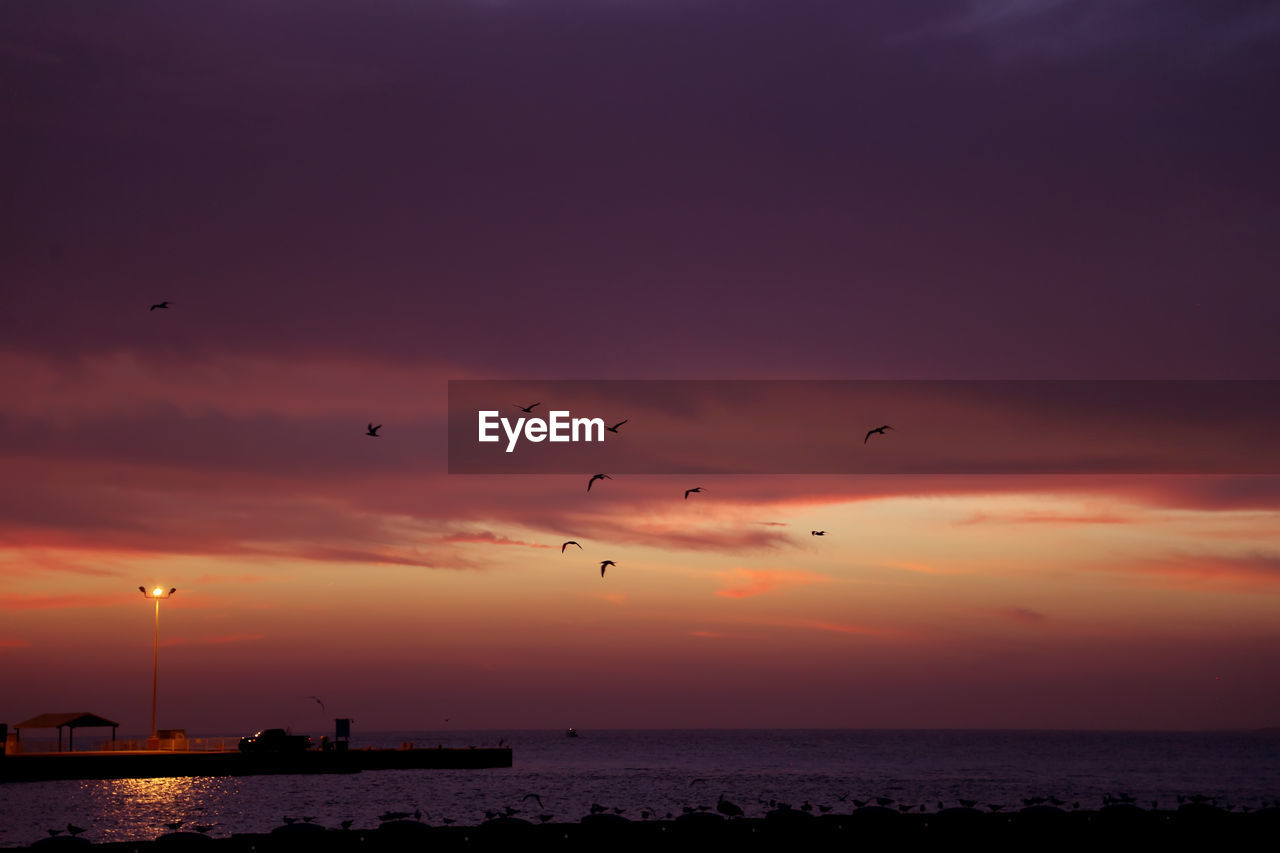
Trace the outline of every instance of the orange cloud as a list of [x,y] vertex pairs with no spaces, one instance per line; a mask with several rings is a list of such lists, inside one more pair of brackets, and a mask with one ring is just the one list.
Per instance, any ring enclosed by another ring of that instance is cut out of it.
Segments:
[[1043,623],[1047,618],[1045,614],[1027,608],[1015,607],[996,609],[994,613],[1019,623],[1025,624],[1038,625]]
[[716,573],[725,583],[730,585],[717,591],[718,596],[730,598],[742,598],[760,595],[779,589],[807,586],[832,581],[829,576],[801,570],[762,570],[736,569],[731,571]]
[[1085,524],[1129,524],[1138,521],[1131,516],[1104,512],[1080,514],[1073,514],[1038,511],[1000,514],[995,513],[979,512],[956,523],[960,525],[968,525],[989,523],[1012,524],[1055,524],[1062,525]]
[[126,598],[120,595],[21,595],[9,594],[0,600],[0,609],[17,611],[26,610],[59,609],[111,606],[122,603]]
[[163,646],[204,645],[221,645],[234,643],[251,642],[263,639],[265,635],[252,633],[237,633],[235,634],[213,635],[206,635],[199,637],[176,637],[164,640],[159,644]]

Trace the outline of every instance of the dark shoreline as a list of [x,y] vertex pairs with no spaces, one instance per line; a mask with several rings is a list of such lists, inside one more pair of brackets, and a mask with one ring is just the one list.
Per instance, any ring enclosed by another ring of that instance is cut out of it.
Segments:
[[302,849],[330,853],[359,853],[363,851],[474,850],[508,850],[517,847],[607,850],[674,849],[727,845],[736,850],[843,848],[867,844],[920,848],[969,843],[1004,849],[1076,848],[1088,844],[1204,845],[1210,849],[1276,838],[1280,828],[1280,809],[1272,807],[1243,814],[1206,805],[1188,805],[1173,811],[1147,811],[1131,806],[1111,806],[1095,811],[1066,811],[1041,805],[1006,814],[956,808],[925,814],[906,814],[886,808],[870,807],[843,814],[814,815],[797,810],[772,812],[761,818],[724,819],[718,814],[697,812],[672,820],[637,821],[606,814],[586,816],[580,822],[535,824],[517,818],[499,818],[474,826],[436,826],[409,820],[391,821],[375,829],[328,830],[315,824],[295,823],[268,832],[215,838],[191,832],[166,833],[153,840],[95,843],[61,834],[12,851],[97,848],[106,851],[141,851],[205,850],[218,853],[264,853]]

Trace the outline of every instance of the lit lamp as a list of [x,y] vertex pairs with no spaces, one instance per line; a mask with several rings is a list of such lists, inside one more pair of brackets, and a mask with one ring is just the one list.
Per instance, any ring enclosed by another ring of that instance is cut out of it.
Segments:
[[146,598],[155,600],[155,624],[153,662],[153,686],[151,732],[151,740],[155,741],[157,736],[156,719],[158,675],[159,612],[160,601],[168,598],[176,592],[176,588],[172,588],[167,591],[160,587],[156,587],[149,591],[144,587],[140,585],[139,590]]

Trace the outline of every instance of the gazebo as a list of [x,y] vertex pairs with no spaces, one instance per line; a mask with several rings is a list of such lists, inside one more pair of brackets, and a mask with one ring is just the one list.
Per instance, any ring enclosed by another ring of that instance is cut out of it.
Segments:
[[84,727],[110,727],[112,731],[112,743],[116,738],[116,730],[119,723],[88,712],[76,713],[50,713],[42,714],[18,724],[14,728],[20,740],[21,729],[32,728],[58,728],[58,751],[62,752],[62,729],[67,728],[69,732],[68,751],[74,751],[74,729]]

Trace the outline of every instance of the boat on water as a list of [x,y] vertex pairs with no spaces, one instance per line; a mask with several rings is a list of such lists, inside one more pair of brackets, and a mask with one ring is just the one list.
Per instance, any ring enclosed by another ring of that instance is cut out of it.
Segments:
[[566,730],[566,736],[568,737],[575,738],[579,737],[577,731],[572,726]]

